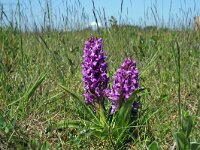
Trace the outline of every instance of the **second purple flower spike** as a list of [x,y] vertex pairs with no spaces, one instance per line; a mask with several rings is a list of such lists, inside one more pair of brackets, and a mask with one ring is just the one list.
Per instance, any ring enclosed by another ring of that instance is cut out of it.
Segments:
[[116,74],[115,74],[113,83],[112,88],[112,89],[107,91],[107,95],[110,100],[111,100],[112,104],[112,109],[111,114],[115,113],[121,103],[129,98],[134,91],[139,87],[138,82],[138,77],[139,71],[136,67],[136,61],[132,60],[129,58],[127,58],[122,65],[121,68],[118,69]]

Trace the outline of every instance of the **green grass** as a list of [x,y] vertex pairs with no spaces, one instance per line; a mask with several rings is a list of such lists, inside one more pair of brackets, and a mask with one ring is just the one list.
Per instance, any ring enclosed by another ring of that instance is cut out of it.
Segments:
[[200,104],[199,100],[200,80],[199,64],[200,56],[200,43],[199,45],[200,32],[195,32],[191,30],[183,30],[179,31],[175,30],[157,29],[141,29],[129,26],[115,26],[107,30],[101,29],[100,35],[96,32],[91,30],[60,32],[52,31],[40,33],[21,33],[11,28],[0,28],[0,112],[4,119],[4,126],[0,131],[0,149],[11,148],[27,149],[46,148],[50,147],[55,148],[88,149],[107,148],[111,147],[110,143],[99,141],[88,135],[84,140],[80,140],[77,135],[81,136],[80,131],[69,129],[47,132],[46,129],[51,125],[64,119],[70,119],[78,118],[78,107],[74,100],[61,89],[58,84],[63,85],[72,91],[82,96],[83,90],[81,67],[84,42],[92,35],[104,38],[104,48],[108,55],[109,69],[109,74],[113,75],[126,57],[131,57],[137,60],[137,65],[140,70],[140,85],[148,90],[149,94],[144,95],[141,100],[142,102],[142,113],[146,114],[143,118],[147,120],[143,127],[143,131],[130,147],[137,149],[145,149],[151,142],[155,140],[159,142],[163,149],[168,149],[174,145],[173,132],[179,128],[178,103],[178,85],[179,77],[177,74],[177,63],[178,53],[176,43],[177,42],[180,48],[180,97],[183,113],[187,112],[195,118],[196,124],[191,136],[200,142],[200,128],[199,124],[200,118]]

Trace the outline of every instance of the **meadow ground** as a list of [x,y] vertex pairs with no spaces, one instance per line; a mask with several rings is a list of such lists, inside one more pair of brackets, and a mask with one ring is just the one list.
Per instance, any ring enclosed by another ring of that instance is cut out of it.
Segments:
[[[108,29],[101,29],[99,33],[88,29],[77,31],[70,31],[64,32],[52,31],[40,33],[38,32],[19,32],[11,28],[0,28],[0,133],[0,149],[48,149],[48,147],[54,148],[71,149],[91,149],[112,148],[111,144],[106,141],[101,141],[91,136],[84,134],[85,138],[81,138],[80,131],[73,129],[66,129],[50,131],[46,130],[49,126],[64,119],[70,119],[79,118],[78,111],[82,110],[71,96],[66,93],[60,88],[59,84],[63,85],[75,93],[81,96],[83,95],[83,88],[81,67],[84,43],[91,35],[103,38],[104,48],[108,56],[109,70],[109,74],[113,75],[126,57],[133,57],[137,62],[137,66],[140,71],[140,86],[144,88],[148,91],[141,99],[142,105],[140,112],[146,120],[143,129],[138,138],[131,142],[128,147],[134,149],[144,149],[154,140],[158,142],[163,149],[168,149],[174,145],[174,139],[173,134],[179,127],[178,105],[179,97],[179,93],[182,106],[182,113],[191,115],[194,119],[195,125],[192,131],[191,138],[200,141],[200,101],[199,97],[200,85],[200,32],[194,32],[193,30],[185,29],[181,30],[156,28],[154,27],[141,29],[133,26],[127,26],[114,26]],[[180,68],[180,76],[177,74]],[[180,92],[178,89],[180,82]]]

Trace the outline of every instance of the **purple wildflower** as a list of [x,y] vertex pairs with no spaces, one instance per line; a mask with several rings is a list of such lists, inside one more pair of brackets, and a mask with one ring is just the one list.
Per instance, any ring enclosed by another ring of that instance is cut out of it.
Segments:
[[121,103],[129,98],[134,91],[139,87],[138,82],[138,77],[139,71],[136,67],[136,61],[132,60],[129,58],[127,58],[122,65],[121,68],[118,69],[116,74],[115,74],[113,83],[112,88],[112,89],[107,91],[107,95],[110,100],[111,100],[112,104],[112,108],[111,113],[115,113]]
[[85,102],[88,104],[92,104],[92,103],[101,101],[103,96],[105,95],[105,90],[107,87],[107,86],[109,79],[106,74],[107,74],[107,70],[106,70],[108,66],[107,62],[104,60],[107,58],[106,54],[103,50],[103,47],[102,38],[96,38],[92,37],[87,41],[85,42],[84,53],[83,55],[84,59],[83,63],[82,64],[82,72],[83,76],[84,88],[85,94],[84,92]]

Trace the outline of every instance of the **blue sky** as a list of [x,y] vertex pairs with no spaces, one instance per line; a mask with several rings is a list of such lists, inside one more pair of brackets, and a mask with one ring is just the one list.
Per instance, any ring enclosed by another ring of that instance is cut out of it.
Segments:
[[[190,24],[189,20],[192,20],[194,16],[200,15],[200,0],[123,0],[123,8],[122,14],[120,13],[122,0],[94,0],[96,11],[95,9],[96,14],[100,13],[100,15],[103,19],[103,8],[105,11],[106,17],[107,19],[114,15],[118,22],[123,23],[123,22],[136,25],[143,25],[141,26],[150,25],[173,26],[174,23],[178,25],[183,24]],[[67,16],[70,23],[69,26],[73,26],[76,22],[81,22],[85,25],[89,24],[95,21],[92,10],[93,10],[92,0],[29,0],[20,0],[20,5],[24,15],[25,16],[23,20],[24,24],[28,22],[29,26],[33,25],[34,19],[37,24],[43,24],[44,20],[43,15],[46,10],[46,1],[50,1],[50,6],[52,9],[52,19],[54,22],[54,26],[61,26],[62,19]],[[8,18],[12,16],[12,11],[16,13],[17,0],[1,0],[0,2],[4,7],[4,11],[8,14]],[[80,19],[83,12],[85,13],[86,19]],[[68,15],[67,12],[67,6],[68,8]],[[121,22],[120,19],[120,14],[121,16]]]

